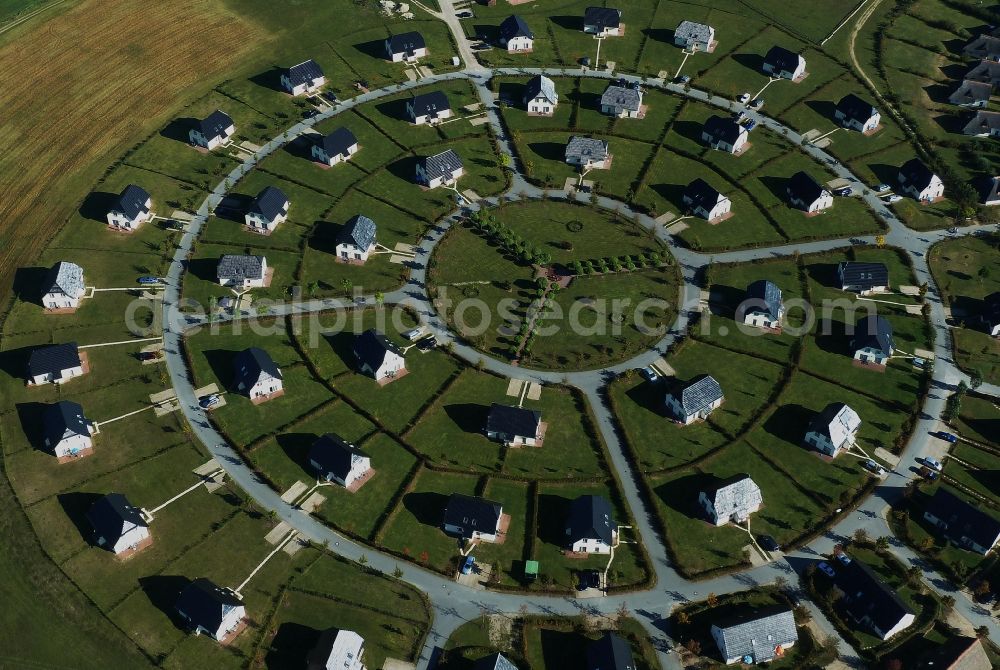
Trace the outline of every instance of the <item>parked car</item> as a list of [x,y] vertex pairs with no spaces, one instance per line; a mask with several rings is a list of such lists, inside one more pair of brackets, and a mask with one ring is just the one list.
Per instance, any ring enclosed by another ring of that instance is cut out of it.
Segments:
[[750,118],[746,118],[742,125],[748,132],[753,130],[757,124],[755,120]]
[[835,577],[836,574],[833,568],[827,563],[827,562],[823,561],[817,564],[817,568],[827,576],[831,578]]
[[956,443],[958,438],[957,435],[943,431],[936,432],[937,437],[950,443]]
[[919,475],[930,481],[934,481],[938,479],[939,475],[936,471],[929,468],[923,465],[918,471]]
[[875,191],[878,193],[885,193],[891,190],[891,186],[885,183],[881,183],[875,186]]
[[461,568],[461,574],[466,575],[471,573],[475,564],[475,560],[474,556],[470,555],[464,558]]
[[169,229],[176,230],[184,230],[185,226],[182,222],[175,220],[167,220],[164,225]]
[[579,582],[577,588],[580,592],[591,588],[600,588],[600,573],[595,570],[587,570],[579,572]]
[[865,469],[877,475],[881,474],[883,470],[882,466],[873,460],[868,458],[862,465]]
[[659,376],[657,372],[650,366],[646,366],[640,370],[640,374],[648,381],[653,382],[657,380]]
[[403,333],[403,337],[409,341],[413,342],[425,334],[425,329],[422,325],[417,327]]
[[741,104],[745,104],[750,101],[751,97],[751,95],[749,92],[745,92],[739,96],[738,100]]
[[682,84],[687,84],[691,82],[691,77],[688,75],[682,75],[677,78],[678,82]]
[[474,44],[470,47],[474,51],[482,51],[489,50],[492,48],[489,44],[483,43]]
[[465,10],[467,11],[461,11],[456,13],[456,17],[462,19],[474,18],[474,13],[471,11]]
[[156,284],[161,283],[159,277],[147,276],[141,276],[137,278],[137,283],[145,285]]
[[318,115],[320,113],[315,109],[310,109],[302,112],[302,116],[307,119],[312,118]]
[[199,406],[204,409],[208,409],[216,405],[221,401],[221,397],[217,394],[210,394],[199,399]]
[[936,459],[929,457],[925,457],[923,460],[923,464],[935,470],[940,471],[942,470],[942,466],[941,462]]
[[755,110],[759,110],[763,108],[765,104],[765,100],[762,98],[757,98],[750,103],[750,108]]
[[771,552],[780,551],[780,546],[772,536],[768,535],[762,535],[758,537],[758,544],[766,551]]
[[149,361],[158,360],[163,354],[159,351],[150,351],[146,352],[140,352],[139,357],[140,361]]
[[834,195],[842,197],[852,196],[854,190],[850,187],[844,187],[834,191]]
[[892,194],[885,197],[885,201],[891,204],[898,202],[902,200],[902,196],[894,194]]
[[321,94],[324,99],[331,103],[335,103],[339,101],[335,93],[331,91],[326,91]]
[[437,339],[433,336],[429,336],[418,341],[416,345],[418,350],[422,352],[426,352],[434,349],[437,345]]
[[845,553],[841,551],[842,552],[836,553],[836,557],[838,561],[844,565],[850,564],[852,559]]

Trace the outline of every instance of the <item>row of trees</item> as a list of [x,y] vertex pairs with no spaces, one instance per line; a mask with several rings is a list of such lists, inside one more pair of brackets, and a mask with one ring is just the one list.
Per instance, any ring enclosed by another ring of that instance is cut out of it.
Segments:
[[527,241],[505,224],[498,222],[495,216],[478,211],[469,215],[470,225],[477,231],[496,244],[506,253],[515,257],[520,261],[527,264],[547,265],[552,262],[551,254],[534,246]]
[[618,257],[609,257],[583,261],[577,260],[571,263],[570,268],[575,275],[587,275],[595,273],[621,272],[625,270],[633,271],[643,267],[656,267],[662,264],[663,260],[662,255],[658,252],[653,251],[641,254],[631,255],[625,255]]

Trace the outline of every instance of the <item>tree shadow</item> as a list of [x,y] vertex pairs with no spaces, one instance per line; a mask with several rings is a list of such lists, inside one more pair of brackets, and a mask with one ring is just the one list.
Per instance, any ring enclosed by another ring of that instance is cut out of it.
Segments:
[[540,541],[554,546],[563,547],[567,545],[566,527],[565,523],[568,517],[571,500],[563,496],[550,494],[538,494],[538,510],[544,510],[543,514],[538,514],[537,536]]
[[170,121],[159,133],[163,138],[188,144],[190,140],[189,131],[197,126],[200,120],[190,117],[181,117]]
[[234,361],[239,352],[233,350],[223,349],[209,349],[202,352],[203,355],[222,388],[227,389],[230,387],[235,376],[235,370]]
[[176,604],[181,592],[192,580],[180,575],[154,575],[139,578],[139,585],[153,606],[165,614],[178,629],[187,631],[187,627],[176,611]]
[[286,68],[281,68],[273,65],[271,68],[248,78],[249,81],[266,89],[284,92],[284,89],[281,84],[281,77]]
[[454,403],[445,405],[444,409],[449,418],[465,433],[482,434],[487,422],[490,408],[489,406],[477,403]]
[[816,413],[800,404],[789,403],[777,407],[764,423],[763,427],[766,432],[781,440],[797,446],[801,445],[810,422]]
[[764,57],[762,55],[755,53],[740,53],[738,54],[733,54],[732,57],[738,64],[759,74],[763,74]]
[[551,142],[544,141],[540,142],[532,142],[528,144],[528,148],[540,158],[547,160],[562,162],[565,160],[565,153],[566,145],[556,142]]
[[103,496],[97,493],[75,492],[69,492],[57,495],[57,500],[67,517],[71,521],[83,540],[90,544],[94,542],[94,530],[86,515],[92,505]]
[[293,433],[282,433],[276,436],[276,440],[279,446],[288,458],[299,466],[310,477],[314,475],[315,471],[309,460],[309,451],[318,436],[312,433],[295,432]]
[[316,647],[322,634],[320,630],[294,622],[284,622],[278,628],[268,647],[267,653],[265,657],[265,667],[274,669],[281,668],[306,668],[308,663],[318,661],[317,665],[308,664],[308,667],[325,668],[326,659],[319,659],[317,654],[314,659],[313,651]]
[[364,55],[377,59],[386,60],[386,55],[385,38],[378,40],[373,40],[352,45],[354,49]]
[[30,445],[36,449],[46,451],[44,444],[44,414],[49,405],[43,403],[33,402],[17,403],[16,410],[22,430]]
[[830,121],[839,125],[835,115],[837,107],[836,103],[826,100],[810,100],[806,102],[807,106],[825,119]]
[[37,267],[20,267],[15,270],[12,288],[13,293],[20,301],[31,302],[41,305],[41,298],[45,290],[43,286],[51,268]]
[[436,527],[442,524],[445,508],[448,502],[448,496],[435,492],[411,492],[403,496],[403,505],[416,519],[420,524]]
[[95,191],[88,194],[84,199],[78,211],[81,217],[107,224],[107,215],[109,211],[116,203],[120,194],[100,191]]

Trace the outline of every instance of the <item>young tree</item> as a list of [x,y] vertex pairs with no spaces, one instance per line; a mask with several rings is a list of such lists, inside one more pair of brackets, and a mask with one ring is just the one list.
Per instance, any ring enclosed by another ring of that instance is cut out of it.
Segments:
[[863,545],[868,543],[870,538],[866,530],[862,528],[858,528],[854,533],[852,537],[854,543],[859,545]]
[[709,607],[716,607],[718,604],[718,598],[716,594],[712,592],[706,597],[706,601]]

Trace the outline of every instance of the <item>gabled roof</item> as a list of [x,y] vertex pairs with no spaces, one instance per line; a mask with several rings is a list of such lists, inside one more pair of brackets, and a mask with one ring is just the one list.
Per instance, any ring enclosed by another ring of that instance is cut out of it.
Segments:
[[114,545],[122,536],[138,527],[148,527],[147,523],[143,518],[139,509],[131,505],[125,496],[120,493],[109,493],[93,503],[87,513],[87,517],[98,537],[103,537],[109,545]]
[[85,417],[82,407],[76,402],[64,400],[47,406],[43,416],[43,434],[50,446],[54,446],[63,439],[78,436],[89,436],[91,422]]
[[600,139],[580,136],[574,136],[570,138],[565,150],[565,158],[588,159],[594,161],[602,161],[606,159],[608,155],[608,142]]
[[912,613],[895,592],[885,583],[884,579],[871,570],[871,569],[856,558],[846,565],[837,564],[834,583],[845,595],[846,609],[855,619],[860,620],[867,615],[880,631],[887,632],[896,626],[905,615]]
[[587,670],[635,670],[636,666],[629,643],[623,638],[612,632],[605,632],[602,637],[588,646],[586,651],[587,663]]
[[324,77],[324,73],[318,64],[313,59],[309,59],[289,68],[286,73],[293,86],[301,84],[311,85],[314,79],[320,78]]
[[247,279],[259,280],[264,278],[265,257],[261,256],[227,254],[220,257],[217,269],[217,275],[219,279],[225,279],[240,283]]
[[687,40],[694,40],[707,43],[711,39],[713,30],[710,25],[695,22],[686,20],[680,22],[675,30],[675,39],[679,38]]
[[780,46],[773,46],[767,53],[764,58],[764,62],[771,65],[774,70],[781,71],[795,72],[799,64],[800,55]]
[[198,128],[204,137],[210,139],[214,137],[224,137],[227,129],[234,124],[232,118],[228,115],[220,110],[216,110],[208,116],[198,122]]
[[82,365],[77,345],[74,341],[67,343],[43,346],[33,349],[30,355],[27,368],[29,377],[33,377],[45,374],[57,374],[65,370]]
[[201,626],[214,633],[219,629],[225,617],[232,608],[244,605],[231,590],[222,588],[205,578],[199,578],[188,584],[181,593],[176,604],[176,609],[184,614],[191,620],[192,626]]
[[976,181],[981,198],[980,202],[986,204],[997,203],[1000,199],[1000,177],[994,176],[982,178]]
[[584,26],[597,26],[599,30],[610,29],[615,29],[620,26],[622,14],[621,10],[616,8],[591,6],[586,8],[584,15]]
[[958,544],[964,535],[981,546],[991,548],[1000,534],[1000,521],[986,512],[942,487],[938,489],[927,504],[925,509],[947,524],[948,528],[941,532]]
[[762,503],[762,493],[758,485],[746,474],[738,474],[717,482],[705,490],[706,495],[715,509],[727,513],[732,510],[747,509],[758,506]]
[[530,410],[518,407],[492,403],[487,421],[486,431],[509,435],[535,438],[541,421],[541,413],[536,410]]
[[329,628],[322,632],[315,647],[307,656],[307,670],[337,670],[343,668],[354,667],[353,663],[358,660],[364,652],[364,640],[356,631],[334,628]]
[[537,75],[528,80],[525,86],[524,101],[527,102],[535,99],[541,97],[545,98],[549,103],[554,105],[558,103],[558,97],[553,80],[543,75]]
[[866,122],[872,117],[879,113],[877,109],[870,103],[862,99],[853,93],[849,93],[840,100],[837,104],[837,110],[846,117],[847,120],[852,120],[862,124]]
[[697,178],[688,184],[683,194],[684,201],[690,201],[690,206],[694,209],[700,208],[709,211],[718,204],[719,201],[725,197],[718,191],[701,178]]
[[782,311],[782,294],[781,290],[777,285],[770,281],[761,279],[753,282],[747,286],[747,294],[746,299],[752,302],[747,306],[756,308],[766,312],[772,321],[779,321]]
[[366,216],[357,214],[347,221],[341,230],[337,239],[338,243],[346,243],[351,244],[360,249],[367,249],[375,242],[376,236],[376,225],[374,221]]
[[426,115],[436,115],[442,111],[446,111],[451,109],[449,101],[445,93],[439,90],[437,90],[413,96],[408,103],[413,112],[413,117],[418,117]]
[[357,139],[351,130],[345,127],[339,127],[332,132],[319,138],[318,143],[329,157],[339,155],[347,156],[351,147],[357,144]]
[[675,392],[674,396],[678,396],[685,415],[692,415],[710,407],[712,403],[724,397],[720,384],[712,376],[707,374],[695,378],[680,388],[679,392]]
[[418,49],[426,48],[426,44],[422,35],[416,31],[403,33],[390,36],[387,40],[389,51],[394,54],[399,53],[411,54]]
[[533,39],[533,33],[521,16],[515,14],[508,17],[499,25],[499,34],[503,40],[508,41],[516,37],[527,37]]
[[765,608],[749,614],[727,620],[713,625],[721,634],[721,639],[717,638],[721,656],[725,660],[746,656],[753,656],[756,663],[766,662],[777,656],[776,648],[795,643],[798,638],[793,613],[789,608],[775,607]]
[[988,57],[994,57],[1000,54],[1000,38],[994,35],[986,34],[981,34],[972,38],[962,50],[969,55],[977,55],[982,54]]
[[43,285],[42,294],[55,293],[62,293],[71,297],[80,297],[85,291],[83,271],[81,267],[73,263],[65,261],[59,261],[50,270]]
[[889,286],[889,275],[887,266],[881,263],[845,261],[838,264],[838,275],[841,279],[842,286],[857,286],[865,290],[875,287]]
[[822,196],[827,190],[813,179],[810,175],[803,171],[799,171],[790,177],[787,182],[787,190],[791,198],[797,199],[807,205],[814,202]]
[[514,664],[501,653],[495,653],[488,656],[478,659],[473,666],[473,670],[519,670]]
[[992,670],[993,666],[981,640],[977,638],[957,635],[949,638],[944,642],[929,650],[923,650],[919,659],[915,659],[913,664],[907,669],[918,670]]
[[921,190],[928,187],[936,175],[921,161],[917,158],[913,158],[906,162],[900,169],[900,176],[905,180],[905,184]]
[[602,95],[601,100],[602,106],[609,106],[626,109],[632,111],[637,111],[640,109],[642,97],[639,90],[630,86],[622,86],[615,84],[610,84]]
[[988,134],[992,132],[1000,132],[1000,112],[996,112],[983,110],[979,110],[970,120],[963,129],[963,134],[974,135],[981,135]]
[[236,383],[243,382],[247,388],[251,387],[256,384],[262,373],[266,373],[275,378],[282,379],[282,373],[268,354],[264,350],[257,347],[251,347],[240,352],[236,357],[234,364],[236,372]]
[[966,79],[959,86],[949,97],[949,102],[953,104],[964,105],[988,102],[992,95],[993,87],[992,83],[980,82]]
[[989,82],[1000,78],[1000,63],[989,60],[983,60],[974,66],[966,73],[965,78],[978,81]]
[[450,149],[432,156],[428,156],[423,159],[423,169],[429,179],[440,176],[449,176],[458,170],[464,167],[462,160],[454,150]]
[[572,501],[566,523],[567,534],[570,544],[582,539],[599,539],[608,545],[612,545],[615,526],[611,507],[608,501],[603,496],[595,495],[583,495]]
[[741,136],[747,133],[746,129],[733,118],[716,115],[712,115],[705,122],[703,126],[703,131],[711,136],[713,142],[725,142],[731,145],[735,145]]
[[150,199],[150,195],[142,188],[134,184],[130,184],[124,188],[117,200],[114,210],[120,212],[130,219],[134,219],[147,211],[146,203]]
[[456,494],[451,494],[444,513],[444,524],[458,527],[463,529],[465,534],[470,535],[473,531],[477,531],[488,534],[493,534],[496,530],[502,514],[502,504],[479,497]]
[[279,188],[272,186],[268,186],[261,190],[251,204],[251,211],[259,214],[269,221],[273,221],[280,215],[285,214],[285,209],[289,202],[287,197]]
[[322,473],[331,473],[343,480],[351,471],[354,457],[368,457],[361,450],[335,433],[326,433],[315,441],[309,451],[309,459],[319,464]]
[[830,403],[810,421],[809,430],[827,437],[836,448],[841,448],[851,440],[861,426],[861,419],[855,410],[843,403]]
[[354,346],[354,353],[362,364],[367,363],[372,370],[377,370],[383,363],[387,353],[392,353],[403,357],[403,351],[381,333],[372,328],[355,337]]
[[866,316],[859,320],[855,328],[853,343],[855,350],[866,348],[878,349],[886,356],[891,356],[894,349],[893,330],[889,321],[880,316]]

